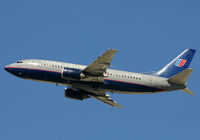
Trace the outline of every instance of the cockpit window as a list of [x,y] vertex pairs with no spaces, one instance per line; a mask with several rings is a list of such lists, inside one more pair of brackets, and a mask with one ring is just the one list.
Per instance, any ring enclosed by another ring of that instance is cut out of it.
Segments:
[[23,63],[23,61],[19,61],[16,63]]

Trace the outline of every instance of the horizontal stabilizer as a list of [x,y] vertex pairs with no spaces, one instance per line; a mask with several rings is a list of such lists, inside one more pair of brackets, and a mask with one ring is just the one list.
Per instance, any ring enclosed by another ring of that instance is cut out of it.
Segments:
[[182,90],[188,94],[193,95],[196,93],[194,93],[187,88],[186,88]]
[[193,70],[191,68],[187,68],[189,69],[186,69],[183,71],[177,74],[176,75],[169,79],[168,80],[169,83],[180,84],[185,84],[187,81],[190,75]]

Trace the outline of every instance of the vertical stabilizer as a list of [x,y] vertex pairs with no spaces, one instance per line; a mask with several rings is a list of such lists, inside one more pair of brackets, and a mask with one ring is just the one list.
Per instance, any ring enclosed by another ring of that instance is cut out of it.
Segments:
[[188,68],[196,51],[197,50],[191,49],[187,49],[184,51],[178,56],[168,64],[160,70],[157,73],[156,71],[156,75],[160,76],[161,77],[170,78],[174,76],[180,72]]

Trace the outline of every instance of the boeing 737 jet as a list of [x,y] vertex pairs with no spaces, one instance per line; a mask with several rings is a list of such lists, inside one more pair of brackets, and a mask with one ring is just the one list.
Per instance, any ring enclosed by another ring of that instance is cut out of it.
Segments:
[[116,70],[108,69],[110,67],[112,58],[116,54],[117,50],[115,49],[109,49],[100,56],[93,62],[88,66],[69,63],[59,62],[55,61],[32,59],[22,60],[12,64],[5,66],[5,70],[14,75],[21,78],[37,81],[46,82],[67,86],[68,88],[65,89],[65,96],[72,99],[83,100],[88,98],[93,97],[105,103],[114,107],[121,107],[120,105],[111,99],[110,95],[105,92],[115,93],[134,94],[147,94],[170,91],[178,90],[182,90],[187,93],[192,95],[193,94],[187,87],[187,81],[192,71],[192,70],[189,66],[196,51],[193,49],[187,49],[179,55],[168,64],[161,69],[155,72],[147,73],[136,73]]

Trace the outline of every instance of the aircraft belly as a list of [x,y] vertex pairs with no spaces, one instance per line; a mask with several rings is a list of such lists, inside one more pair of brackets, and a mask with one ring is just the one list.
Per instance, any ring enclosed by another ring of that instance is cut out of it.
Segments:
[[[104,79],[104,83],[99,82],[90,82],[75,80],[71,80],[63,79],[61,76],[61,72],[46,70],[36,69],[26,68],[22,70],[24,71],[25,71],[26,76],[25,74],[22,78],[26,78],[28,79],[40,81],[53,83],[66,85],[70,85],[74,84],[82,86],[92,90],[99,90],[109,92],[113,92],[130,94],[134,94],[141,93],[139,94],[146,93],[151,93],[164,91],[161,89],[155,88],[148,85],[146,85],[138,83],[123,81],[116,80],[112,79]],[[22,71],[21,69],[17,68],[16,70]]]
[[[68,84],[68,80],[66,80],[62,78],[61,77],[61,73],[59,72],[45,70],[35,69],[29,68],[25,68],[27,69],[23,69],[24,72],[25,70],[26,72],[26,74],[20,77],[23,78],[36,81],[48,82],[49,83]],[[18,71],[22,71],[20,68],[15,69]]]
[[128,94],[132,93],[134,94],[139,92],[140,93],[151,93],[160,92],[164,90],[153,87],[150,87],[150,86],[137,83],[122,81],[114,80],[110,79],[106,79],[105,81],[104,79],[104,88],[110,90],[114,92],[123,93],[130,93]]
[[159,92],[163,90],[144,85],[135,83],[127,82],[112,80],[104,80],[104,83],[93,82],[89,82],[76,80],[67,80],[62,78],[60,73],[51,72],[35,71],[31,71],[29,76],[27,78],[35,80],[57,83],[68,85],[78,85],[87,88],[92,89],[105,91],[109,92],[113,92],[129,94],[135,94],[139,93],[141,94],[145,93],[146,94],[150,93]]

